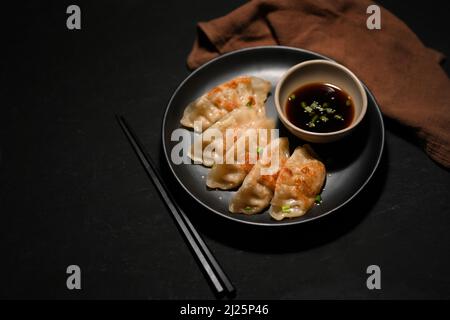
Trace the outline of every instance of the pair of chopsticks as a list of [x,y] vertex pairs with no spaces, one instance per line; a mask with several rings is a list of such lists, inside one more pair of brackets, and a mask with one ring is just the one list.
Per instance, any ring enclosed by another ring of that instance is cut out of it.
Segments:
[[144,168],[167,206],[180,230],[184,236],[189,246],[195,255],[214,289],[216,294],[220,297],[225,295],[230,297],[235,294],[235,289],[227,276],[215,258],[210,251],[206,244],[181,208],[177,204],[167,188],[164,184],[155,167],[150,157],[142,144],[124,117],[117,115],[116,117],[122,129],[132,146]]

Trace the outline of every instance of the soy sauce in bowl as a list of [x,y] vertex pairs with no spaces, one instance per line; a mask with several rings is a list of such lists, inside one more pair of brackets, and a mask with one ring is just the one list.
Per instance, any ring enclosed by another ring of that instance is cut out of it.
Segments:
[[300,87],[290,94],[287,101],[285,109],[286,115],[288,120],[297,127],[307,131],[322,133],[332,132],[341,130],[351,125],[354,115],[354,105],[351,97],[343,90],[333,85],[326,83],[312,83]]

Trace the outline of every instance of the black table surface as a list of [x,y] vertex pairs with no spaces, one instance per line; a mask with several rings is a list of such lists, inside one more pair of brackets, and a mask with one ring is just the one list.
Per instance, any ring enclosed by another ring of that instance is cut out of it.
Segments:
[[[214,295],[159,196],[140,165],[114,118],[114,113],[122,113],[127,117],[158,164],[167,182],[236,286],[238,299],[399,298],[450,298],[450,176],[448,171],[435,164],[414,141],[406,130],[386,119],[386,144],[383,158],[374,179],[350,205],[325,219],[294,228],[273,230],[237,225],[212,215],[201,208],[178,187],[167,168],[161,149],[161,125],[165,106],[175,88],[189,74],[185,61],[195,37],[196,23],[226,14],[245,1],[74,1],[82,10],[82,30],[70,32],[66,27],[66,8],[72,2],[23,2],[2,8],[2,31],[0,145],[0,233],[1,263],[0,298],[64,298],[213,299]],[[443,1],[420,2],[380,1],[383,5],[404,20],[427,45],[449,54],[447,4]],[[66,267],[74,264],[80,266],[82,273],[82,290],[66,289]],[[381,268],[381,290],[368,290],[366,268],[373,263]],[[450,69],[447,62],[443,66],[448,73]]]

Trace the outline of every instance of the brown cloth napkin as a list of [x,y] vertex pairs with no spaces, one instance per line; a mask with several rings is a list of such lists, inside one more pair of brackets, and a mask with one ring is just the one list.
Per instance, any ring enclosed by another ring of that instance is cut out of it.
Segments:
[[198,35],[188,59],[188,66],[192,69],[223,53],[246,47],[265,45],[283,45],[308,49],[330,57],[352,69],[374,94],[379,103],[384,115],[412,128],[424,143],[424,147],[429,156],[444,166],[450,169],[450,115],[449,111],[450,93],[449,79],[439,64],[444,57],[438,52],[426,47],[403,22],[381,6],[381,30],[369,30],[366,26],[366,21],[369,16],[366,12],[368,6],[375,3],[365,0],[254,0],[249,2],[223,17],[206,22],[198,22]]

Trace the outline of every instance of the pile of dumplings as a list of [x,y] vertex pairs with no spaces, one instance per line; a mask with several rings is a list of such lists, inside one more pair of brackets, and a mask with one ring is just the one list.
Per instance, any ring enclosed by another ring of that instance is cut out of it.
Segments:
[[[314,205],[317,195],[321,192],[326,176],[325,165],[315,157],[314,153],[308,145],[298,146],[290,156],[288,139],[284,137],[278,138],[270,138],[270,131],[275,128],[275,120],[266,117],[265,102],[271,88],[270,82],[253,76],[242,76],[233,79],[214,88],[201,96],[187,106],[180,122],[185,127],[193,128],[195,132],[201,132],[201,137],[192,144],[189,156],[194,162],[211,168],[206,181],[208,187],[213,189],[232,190],[237,189],[229,205],[230,212],[250,215],[260,213],[270,205],[270,215],[277,220],[302,216]],[[231,145],[214,137],[213,131],[224,134],[228,129],[241,131],[264,129],[269,134],[264,139],[258,138],[258,157],[256,161],[248,161],[249,148],[236,148],[242,138],[236,137]],[[203,151],[207,148],[222,151],[222,156],[227,159],[230,157],[235,159],[239,156],[236,152],[245,152],[244,163],[237,161],[230,163],[222,162],[216,163],[214,156],[205,152],[195,152],[195,150]],[[276,158],[277,166],[273,165]]]

